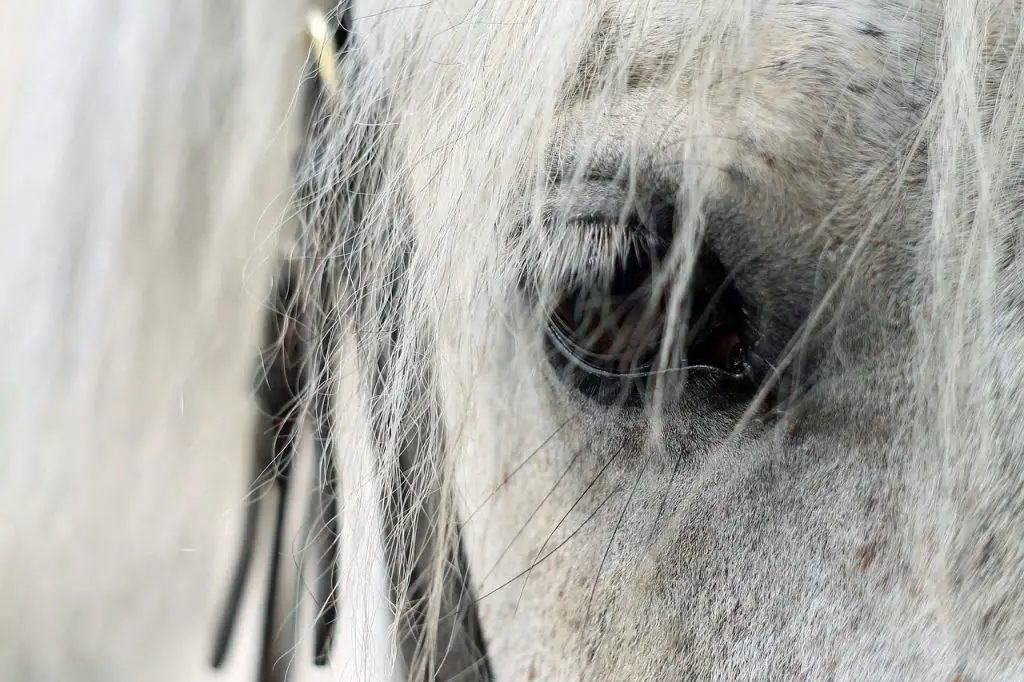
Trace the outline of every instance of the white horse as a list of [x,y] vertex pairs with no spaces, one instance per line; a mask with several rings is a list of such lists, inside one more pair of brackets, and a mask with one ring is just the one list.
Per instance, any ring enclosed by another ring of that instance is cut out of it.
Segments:
[[0,680],[187,680],[1024,679],[1024,275],[1018,231],[1024,219],[1024,10],[1022,0],[714,0],[583,1],[353,0],[310,24],[298,0],[83,0],[58,8],[1,2],[0,119],[2,274],[0,397]]

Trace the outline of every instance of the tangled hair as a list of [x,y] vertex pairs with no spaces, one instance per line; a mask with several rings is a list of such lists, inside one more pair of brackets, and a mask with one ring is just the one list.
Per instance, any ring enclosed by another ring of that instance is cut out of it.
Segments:
[[[902,500],[888,537],[912,582],[914,613],[877,630],[879,639],[913,631],[934,649],[883,669],[924,676],[961,657],[981,677],[1019,674],[1024,633],[1024,370],[1024,284],[1018,256],[1024,197],[1024,6],[1019,0],[844,2],[533,2],[522,0],[344,3],[330,14],[339,38],[336,94],[318,90],[297,35],[304,8],[293,2],[181,0],[130,4],[91,0],[53,16],[11,1],[0,8],[0,24],[14,27],[0,64],[4,243],[0,436],[0,489],[8,523],[0,525],[0,671],[5,679],[200,679],[208,673],[210,640],[243,676],[245,652],[263,647],[262,680],[273,680],[272,659],[321,650],[332,635],[307,636],[294,613],[312,582],[331,576],[313,601],[317,626],[338,625],[331,661],[343,679],[488,679],[501,676],[690,673],[621,631],[667,633],[671,626],[638,603],[620,608],[612,589],[645,575],[652,595],[679,584],[615,554],[630,533],[646,555],[677,511],[746,469],[698,471],[677,499],[661,489],[652,503],[636,494],[645,475],[676,481],[678,460],[661,472],[652,453],[689,438],[696,453],[754,452],[769,412],[836,434],[798,453],[876,453],[878,465],[850,488],[880,486]],[[261,643],[241,637],[242,654],[228,654],[225,606],[242,611],[236,539],[263,528],[244,506],[267,491],[267,471],[308,493],[325,528],[313,532],[278,498],[282,564],[295,588]],[[293,455],[258,454],[253,477],[252,361],[283,350],[284,326],[260,340],[272,294],[286,283],[287,318],[301,327],[301,386],[274,410],[309,418],[318,463]],[[661,319],[641,371],[576,363],[625,354],[619,338],[598,353],[551,320],[569,294],[608,297],[637,258],[651,266],[637,330]],[[732,375],[734,351],[698,334],[733,284],[750,295],[751,352]],[[678,418],[678,404],[741,380],[743,396],[700,422]],[[581,601],[555,614],[558,598],[527,591],[534,568],[572,549],[593,546],[536,579]],[[586,662],[537,672],[528,649],[545,638]],[[679,647],[727,677],[734,662],[696,634]],[[867,664],[834,652],[812,675],[853,675]],[[561,508],[542,511],[573,466],[584,483]],[[584,538],[617,490],[626,498],[604,533]],[[601,493],[601,476],[616,476],[625,451],[638,472]],[[640,409],[639,433],[617,428],[617,412]],[[632,505],[653,530],[620,531]],[[541,615],[504,633],[520,609]],[[574,453],[567,464],[551,451],[561,438]],[[779,677],[769,661],[745,674]],[[268,645],[277,618],[290,636]],[[543,465],[562,471],[548,493]]]

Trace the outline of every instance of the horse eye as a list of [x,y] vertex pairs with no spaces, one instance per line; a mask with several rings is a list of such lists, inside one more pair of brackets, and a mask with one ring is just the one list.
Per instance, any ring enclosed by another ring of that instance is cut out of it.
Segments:
[[746,347],[736,332],[727,330],[723,332],[714,340],[709,349],[708,364],[722,369],[733,374],[742,373],[747,351]]
[[550,330],[564,352],[568,352],[581,368],[595,374],[626,375],[649,372],[655,363],[664,334],[662,314],[651,308],[649,297],[640,292],[623,296],[608,292],[579,289],[567,296],[551,315]]
[[611,283],[603,286],[579,287],[567,293],[550,313],[547,338],[557,352],[555,356],[556,364],[582,375],[580,383],[592,389],[595,382],[640,381],[665,371],[685,368],[710,370],[730,378],[755,382],[757,372],[752,371],[751,348],[747,308],[717,259],[703,253],[689,282],[685,333],[669,351],[669,365],[659,366],[666,337],[667,311],[666,296],[658,294],[653,284],[653,259],[633,257],[619,269]]

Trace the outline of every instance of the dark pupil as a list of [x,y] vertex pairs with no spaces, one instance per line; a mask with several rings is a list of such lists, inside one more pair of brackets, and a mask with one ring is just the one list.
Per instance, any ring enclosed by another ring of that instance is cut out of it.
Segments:
[[575,342],[583,360],[609,371],[619,372],[638,371],[653,364],[659,351],[662,334],[661,316],[657,310],[652,309],[650,298],[645,291],[627,295],[601,295],[594,292],[580,292],[564,301],[556,316],[567,336]]
[[[553,317],[561,332],[574,346],[573,351],[579,360],[607,372],[622,373],[650,371],[657,363],[664,335],[665,301],[652,298],[651,263],[635,257],[623,265],[609,287],[577,290],[563,300]],[[700,257],[689,285],[689,326],[685,341],[686,364],[712,366],[733,373],[743,372],[747,349],[742,340],[745,322],[742,302],[729,281],[725,269],[717,259],[705,252]]]

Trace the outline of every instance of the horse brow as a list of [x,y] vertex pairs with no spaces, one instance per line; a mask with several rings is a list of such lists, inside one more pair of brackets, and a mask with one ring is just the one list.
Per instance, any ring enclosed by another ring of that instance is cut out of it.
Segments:
[[679,57],[677,53],[656,48],[650,51],[642,50],[628,57],[622,54],[622,29],[618,21],[606,12],[597,22],[575,67],[570,72],[563,85],[560,100],[560,108],[566,109],[589,101],[599,96],[602,85],[613,76],[623,84],[626,92],[651,86],[663,81],[676,67]]

